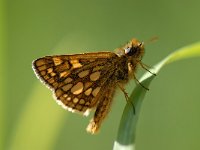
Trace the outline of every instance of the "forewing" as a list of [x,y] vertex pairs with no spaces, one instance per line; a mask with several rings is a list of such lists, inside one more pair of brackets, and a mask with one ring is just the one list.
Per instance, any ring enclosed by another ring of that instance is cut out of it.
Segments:
[[113,53],[109,52],[103,52],[99,53],[91,53],[72,55],[68,55],[48,56],[38,59],[33,62],[33,68],[38,78],[44,83],[51,89],[53,90],[56,99],[59,104],[71,111],[76,111],[86,113],[90,108],[95,107],[102,92],[107,80],[111,77],[114,71],[113,63],[116,61],[117,55]]

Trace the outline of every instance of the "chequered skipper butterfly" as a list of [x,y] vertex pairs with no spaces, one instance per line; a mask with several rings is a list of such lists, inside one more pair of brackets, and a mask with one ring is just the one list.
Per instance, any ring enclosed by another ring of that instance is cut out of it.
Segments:
[[111,105],[116,88],[118,87],[122,90],[125,95],[126,99],[128,99],[128,95],[125,91],[124,86],[132,77],[134,79],[140,84],[138,80],[136,79],[135,74],[138,64],[148,71],[141,61],[142,57],[144,53],[144,44],[133,38],[130,42],[123,47],[116,50],[116,53],[110,52],[105,52],[89,53],[70,55],[64,55],[46,56],[33,61],[33,68],[38,78],[53,91],[56,101],[65,108],[70,111],[82,113],[84,115],[88,115],[91,109],[96,109],[93,118],[90,122],[87,128],[87,131],[93,134],[97,132],[100,127],[102,122],[108,113]]

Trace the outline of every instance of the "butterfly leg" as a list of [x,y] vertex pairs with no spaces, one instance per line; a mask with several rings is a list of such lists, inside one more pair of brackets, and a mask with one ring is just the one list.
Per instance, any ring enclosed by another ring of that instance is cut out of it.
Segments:
[[136,82],[138,84],[144,88],[144,89],[149,90],[149,89],[139,82],[139,81],[136,77],[134,73],[133,75],[134,79]]
[[103,96],[97,105],[97,107],[93,118],[90,122],[86,130],[91,133],[93,134],[97,133],[100,127],[102,122],[107,115],[110,109],[110,108],[112,101],[114,93],[115,87],[115,86],[110,85],[112,86],[107,86],[109,87],[103,95]]
[[127,92],[125,90],[123,86],[119,83],[117,83],[118,86],[122,92],[123,92],[126,99],[127,102],[129,98],[129,97]]
[[140,66],[147,71],[153,75],[156,76],[156,74],[152,72],[148,69],[146,68],[151,68],[145,64],[143,64],[140,60],[139,62]]
[[118,86],[124,94],[126,99],[127,103],[130,103],[132,105],[133,109],[133,113],[135,114],[135,109],[134,105],[129,99],[128,93],[126,92],[124,88],[121,84],[117,83]]

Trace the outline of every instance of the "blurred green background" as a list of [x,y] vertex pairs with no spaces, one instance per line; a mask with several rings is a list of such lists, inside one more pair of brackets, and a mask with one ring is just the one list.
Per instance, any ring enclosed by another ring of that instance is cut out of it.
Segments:
[[[1,89],[1,141],[0,145],[3,150],[61,150],[82,149],[93,150],[112,149],[117,132],[119,123],[126,101],[121,91],[118,91],[114,101],[113,106],[109,115],[104,122],[99,135],[90,135],[84,130],[93,114],[86,118],[66,111],[56,104],[52,97],[52,92],[39,82],[33,72],[31,64],[34,59],[47,55],[60,54],[68,54],[97,51],[113,50],[122,45],[134,37],[142,41],[146,41],[155,36],[160,37],[157,42],[147,44],[145,56],[143,60],[144,63],[152,66],[161,60],[176,49],[195,42],[200,41],[200,0],[170,0],[166,1],[156,0],[149,1],[135,0],[87,0],[83,1],[61,0],[0,0],[0,33]],[[137,150],[200,150],[200,87],[199,89],[200,82],[200,58],[194,58],[180,61],[165,67],[157,76],[151,85],[150,89],[145,98],[138,124],[136,140],[136,146]],[[129,94],[135,85],[133,80],[126,87]],[[140,71],[138,77],[142,74]]]

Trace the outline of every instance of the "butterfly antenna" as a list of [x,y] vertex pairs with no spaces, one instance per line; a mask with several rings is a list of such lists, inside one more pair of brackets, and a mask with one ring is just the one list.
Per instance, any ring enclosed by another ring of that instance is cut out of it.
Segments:
[[157,41],[159,39],[158,36],[153,36],[153,37],[143,42],[146,44],[152,43]]

